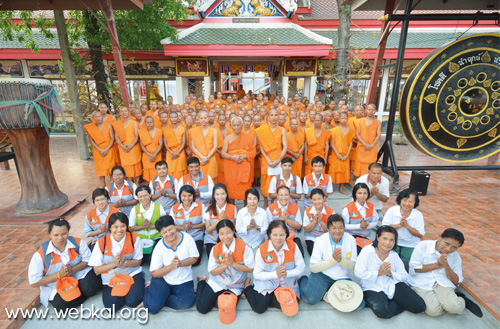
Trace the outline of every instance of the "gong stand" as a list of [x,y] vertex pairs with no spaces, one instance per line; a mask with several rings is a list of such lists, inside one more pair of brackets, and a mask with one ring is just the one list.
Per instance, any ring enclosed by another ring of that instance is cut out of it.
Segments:
[[396,64],[393,88],[391,98],[390,110],[385,141],[378,153],[377,160],[382,156],[383,171],[393,177],[393,183],[398,184],[399,180],[399,170],[403,171],[422,170],[441,170],[445,171],[450,170],[499,170],[500,166],[496,165],[462,166],[457,165],[453,166],[397,166],[393,148],[392,139],[399,95],[401,78],[409,24],[409,20],[425,20],[429,21],[440,20],[472,20],[476,22],[480,20],[495,20],[498,25],[500,13],[486,14],[479,12],[475,14],[434,14],[414,15],[410,14],[412,7],[413,0],[407,0],[405,11],[405,15],[386,15],[387,21],[402,21],[397,60]]

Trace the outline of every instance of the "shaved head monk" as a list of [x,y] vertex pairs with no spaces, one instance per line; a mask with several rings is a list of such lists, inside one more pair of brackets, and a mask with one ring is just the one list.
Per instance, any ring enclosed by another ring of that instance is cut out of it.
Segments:
[[218,173],[217,162],[215,156],[218,146],[218,135],[216,130],[208,126],[208,113],[205,111],[199,111],[199,118],[200,126],[189,129],[189,146],[194,155],[200,160],[201,170],[204,173],[208,174],[212,179],[216,180]]
[[105,177],[109,175],[111,170],[116,162],[115,148],[113,148],[114,140],[114,134],[112,126],[110,122],[104,122],[102,112],[96,110],[93,114],[93,121],[95,122],[85,125],[84,127],[89,137],[89,141],[93,147],[92,151],[95,168],[95,176],[100,178],[101,188],[106,187]]
[[120,106],[120,119],[114,122],[113,126],[115,133],[115,139],[119,146],[119,152],[121,164],[125,171],[126,176],[134,180],[134,183],[139,184],[140,178],[142,172],[141,157],[142,153],[139,144],[139,124],[130,118],[130,114],[129,109],[125,106]]
[[256,154],[255,140],[254,136],[243,131],[243,120],[239,117],[234,117],[231,121],[231,127],[233,132],[226,137],[222,148],[221,155],[224,160],[224,172],[229,198],[239,200],[245,200],[245,191],[251,188],[252,178],[251,169],[254,158]]

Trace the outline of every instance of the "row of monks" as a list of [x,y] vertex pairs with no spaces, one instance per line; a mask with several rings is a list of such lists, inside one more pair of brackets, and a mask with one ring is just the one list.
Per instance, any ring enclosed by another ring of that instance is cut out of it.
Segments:
[[280,162],[286,155],[294,160],[292,174],[301,178],[312,172],[311,161],[316,156],[322,157],[327,163],[325,170],[332,178],[332,184],[339,184],[342,193],[342,185],[351,182],[351,169],[355,178],[368,173],[368,164],[376,162],[378,141],[381,135],[381,124],[375,117],[376,105],[355,106],[350,114],[349,107],[342,101],[337,105],[333,100],[325,107],[316,95],[312,102],[296,94],[294,98],[257,94],[224,95],[220,92],[205,101],[202,96],[187,95],[184,104],[173,104],[173,99],[169,96],[166,103],[153,101],[138,108],[134,105],[120,107],[117,121],[109,112],[106,103],[101,103],[93,114],[91,123],[84,126],[92,146],[95,165],[95,175],[100,178],[102,187],[106,185],[105,180],[113,166],[120,165],[125,169],[126,176],[138,184],[142,179],[149,181],[156,176],[155,163],[161,160],[167,161],[170,175],[177,179],[187,174],[186,159],[191,156],[200,158],[202,172],[210,175],[214,182],[225,183],[230,191],[241,190],[237,197],[230,195],[232,199],[243,199],[242,194],[253,182],[260,179],[261,191],[266,199],[271,177],[280,173]]

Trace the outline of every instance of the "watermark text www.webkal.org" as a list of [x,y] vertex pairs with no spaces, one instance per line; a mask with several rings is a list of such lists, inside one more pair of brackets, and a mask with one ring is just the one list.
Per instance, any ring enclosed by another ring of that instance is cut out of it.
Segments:
[[140,324],[146,324],[149,318],[148,309],[144,308],[123,308],[117,312],[114,305],[112,308],[98,308],[93,305],[90,307],[84,307],[82,304],[80,307],[63,310],[54,309],[55,314],[51,314],[49,308],[42,308],[38,309],[34,308],[25,310],[20,308],[14,309],[5,308],[8,319],[15,319],[19,318],[30,319],[80,319],[84,320],[97,319],[107,320],[122,319],[126,320],[135,319]]

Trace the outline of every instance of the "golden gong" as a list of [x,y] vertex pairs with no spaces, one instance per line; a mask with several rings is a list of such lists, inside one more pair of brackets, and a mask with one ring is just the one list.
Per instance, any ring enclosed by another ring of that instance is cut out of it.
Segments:
[[466,162],[475,161],[490,156],[500,150],[500,48],[500,34],[478,34],[457,40],[433,51],[418,64],[408,78],[402,92],[400,112],[402,127],[408,140],[418,149],[434,157],[451,162]]

